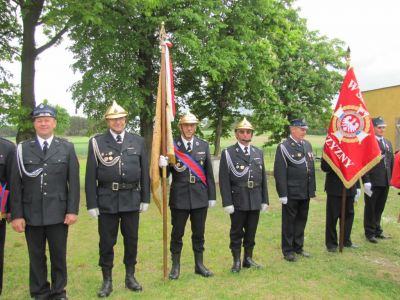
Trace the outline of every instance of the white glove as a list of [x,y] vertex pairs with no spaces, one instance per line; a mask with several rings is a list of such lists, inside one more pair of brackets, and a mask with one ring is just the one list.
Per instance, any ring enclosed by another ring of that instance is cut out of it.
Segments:
[[160,155],[159,162],[159,166],[160,168],[165,167],[169,166],[168,165],[168,157],[166,156]]
[[356,202],[357,203],[360,197],[361,193],[361,189],[359,188],[357,188],[356,193],[354,200],[354,202]]
[[216,203],[216,200],[209,200],[208,203],[208,207],[211,208],[215,207]]
[[267,205],[269,204],[263,203],[261,205],[261,212],[266,212],[269,206]]
[[234,207],[233,205],[229,205],[229,206],[224,207],[224,211],[229,214],[235,213],[234,212]]
[[371,189],[372,189],[372,184],[370,182],[366,182],[365,184],[364,182],[364,193],[370,197],[372,196],[372,192],[373,193]]
[[150,203],[146,203],[142,202],[140,204],[139,212],[146,212],[148,210],[149,204]]
[[97,218],[100,215],[99,210],[98,208],[93,208],[88,210],[88,214],[93,218]]
[[288,198],[286,197],[283,197],[279,198],[279,200],[281,204],[286,205],[288,200]]

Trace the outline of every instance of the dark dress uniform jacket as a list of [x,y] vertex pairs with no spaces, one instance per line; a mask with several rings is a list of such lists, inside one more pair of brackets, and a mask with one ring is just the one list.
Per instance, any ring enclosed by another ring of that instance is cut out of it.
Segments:
[[[140,207],[140,202],[150,203],[149,178],[149,166],[143,138],[137,135],[125,131],[124,139],[122,144],[117,143],[109,130],[106,133],[97,135],[91,139],[90,138],[86,171],[85,189],[86,193],[87,209],[99,208],[100,213],[108,213],[115,214],[119,212],[123,212],[138,211]],[[119,155],[121,157],[119,162],[112,166],[107,166],[101,163],[97,158],[93,149],[92,139],[96,139],[100,153],[106,161],[110,161]],[[116,191],[112,190],[111,186],[113,182],[133,184],[134,188]]]
[[[340,197],[342,196],[342,190],[344,185],[343,184],[341,180],[336,174],[327,162],[323,159],[321,161],[321,167],[322,171],[326,172],[325,189],[326,193],[331,196]],[[358,180],[353,186],[348,189],[346,189],[346,196],[349,197],[353,197],[356,195],[357,191],[360,187],[360,183]]]
[[11,205],[12,219],[20,218],[24,218],[27,224],[33,226],[42,226],[58,224],[64,222],[65,215],[69,213],[78,214],[80,194],[79,169],[79,163],[74,149],[74,145],[66,140],[54,137],[46,155],[44,155],[39,143],[36,139],[32,139],[22,142],[22,150],[23,164],[27,172],[32,172],[43,167],[42,173],[35,177],[29,177],[23,171],[21,179],[17,162],[14,158],[11,191]]
[[[256,210],[261,210],[261,203],[269,204],[266,173],[265,170],[263,152],[259,149],[253,146],[250,146],[250,155],[245,155],[241,149],[238,143],[229,147],[222,152],[219,173],[219,181],[223,204],[224,206],[234,205],[235,210],[247,211]],[[228,152],[232,162],[231,166],[238,172],[244,171],[246,167],[249,167],[248,172],[241,177],[237,177],[230,168],[227,161],[227,152]],[[248,181],[252,181],[253,188],[248,188]]]
[[[1,138],[0,139],[0,181],[2,186],[6,185],[7,183],[6,189],[9,190],[10,188],[10,184],[11,174],[13,159],[15,151],[15,145],[11,142],[5,139]],[[7,208],[10,207],[8,206],[9,202],[9,201],[7,203]],[[10,199],[10,195],[9,194],[8,199]]]
[[[208,143],[205,141],[196,137],[193,137],[192,151],[188,153],[182,140],[180,137],[175,139],[176,147],[182,152],[190,155],[192,159],[196,161],[203,169],[206,177],[207,186],[204,185],[199,178],[195,177],[195,183],[190,183],[190,171],[177,157],[177,164],[169,169],[172,174],[172,182],[170,190],[169,207],[176,209],[181,209],[188,210],[208,207],[208,200],[216,200],[215,180],[214,179],[211,158]],[[192,176],[196,176],[193,173]]]
[[[280,198],[285,197],[294,200],[303,200],[315,197],[316,184],[315,177],[315,173],[314,158],[311,145],[308,141],[304,140],[301,146],[289,137],[284,141],[278,145],[275,158],[274,171],[277,192]],[[297,163],[302,160],[305,156],[305,160],[302,164]],[[286,149],[287,153],[283,150]]]
[[371,169],[368,173],[363,176],[363,182],[370,182],[372,186],[377,186],[384,187],[389,186],[392,174],[393,167],[394,163],[394,157],[392,145],[390,141],[384,138],[385,146],[384,148],[380,147],[381,149],[381,153],[383,157],[380,162]]

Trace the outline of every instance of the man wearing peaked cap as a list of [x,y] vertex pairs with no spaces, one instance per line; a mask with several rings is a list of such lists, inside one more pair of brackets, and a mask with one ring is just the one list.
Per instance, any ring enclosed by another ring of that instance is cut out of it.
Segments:
[[301,119],[294,119],[290,121],[290,136],[278,145],[275,156],[274,171],[277,192],[282,206],[282,250],[285,260],[292,262],[297,260],[296,254],[305,257],[309,257],[308,253],[304,251],[304,232],[308,216],[309,204],[310,198],[315,197],[316,185],[315,176],[314,157],[311,144],[304,139],[307,132],[308,127],[305,121]]
[[90,139],[86,169],[85,188],[88,213],[93,217],[98,217],[98,231],[100,236],[99,247],[100,252],[99,265],[102,269],[103,281],[102,286],[98,292],[98,297],[108,297],[112,291],[112,270],[114,263],[114,247],[117,241],[118,229],[120,225],[124,243],[124,257],[123,262],[125,266],[125,287],[133,291],[138,292],[142,290],[142,286],[138,283],[134,275],[135,271],[137,253],[139,218],[139,213],[144,212],[148,209],[150,198],[149,168],[147,154],[143,138],[135,134],[131,134],[125,130],[127,112],[114,101],[105,114],[108,129],[105,133],[96,135]]
[[[269,203],[268,197],[267,182],[263,153],[261,150],[250,144],[253,135],[254,129],[250,122],[245,118],[235,126],[235,134],[237,143],[227,148],[222,152],[219,173],[219,181],[224,210],[230,215],[231,222],[230,233],[230,247],[233,258],[233,264],[231,268],[231,272],[236,273],[240,272],[242,266],[245,268],[260,268],[261,266],[253,260],[253,251],[255,244],[255,237],[259,219],[260,211],[266,211]],[[241,250],[243,244],[244,250],[243,262],[241,266]]]
[[[172,260],[172,266],[168,277],[172,280],[178,279],[180,275],[180,260],[183,244],[182,240],[184,233],[187,220],[190,216],[192,235],[192,248],[194,252],[195,264],[195,273],[205,277],[210,277],[214,274],[203,264],[203,256],[205,239],[204,238],[206,218],[209,207],[214,207],[216,202],[216,192],[209,146],[207,142],[195,136],[196,129],[199,122],[196,116],[189,112],[180,118],[179,124],[181,135],[175,139],[176,148],[175,153],[177,163],[173,166],[169,166],[169,173],[172,173],[172,182],[170,190],[170,195],[169,204],[171,212],[171,220],[172,226],[170,248]],[[160,156],[159,167],[165,167],[169,164],[164,156]]]
[[382,117],[372,118],[376,138],[381,151],[382,158],[380,162],[366,174],[362,178],[364,185],[364,198],[365,202],[364,211],[364,232],[367,240],[372,243],[378,243],[378,239],[386,239],[391,237],[383,234],[383,230],[381,226],[381,217],[384,210],[389,191],[390,183],[394,161],[394,156],[391,142],[384,137],[386,125]]
[[[36,133],[36,137],[18,144],[17,153],[13,163],[11,183],[11,208],[12,226],[18,232],[25,232],[30,262],[30,272],[29,281],[31,298],[39,299],[67,299],[65,287],[67,283],[67,267],[66,260],[68,227],[76,222],[78,213],[80,196],[79,165],[73,144],[53,135],[57,124],[55,110],[48,105],[40,104],[32,111],[33,126]],[[51,266],[51,284],[47,280],[46,240],[49,246]]]

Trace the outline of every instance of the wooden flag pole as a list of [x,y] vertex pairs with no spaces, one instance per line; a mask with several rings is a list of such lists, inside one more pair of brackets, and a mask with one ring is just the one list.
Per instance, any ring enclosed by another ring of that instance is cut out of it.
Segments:
[[[346,189],[344,185],[343,186],[342,192],[341,207],[340,228],[339,241],[339,251],[341,252],[343,251],[344,241],[345,220],[346,206]],[[351,64],[351,52],[350,47],[348,47],[347,52],[346,60],[347,68],[349,68]]]
[[[164,22],[162,22],[160,32],[161,56],[161,68],[160,72],[161,84],[161,146],[161,154],[166,157],[167,153],[167,125],[166,110],[167,92],[166,87],[165,54],[165,47],[164,43],[166,38],[166,34],[164,26]],[[167,167],[162,167],[162,206],[163,228],[163,277],[165,281],[167,279],[168,259],[167,251],[168,249],[167,226]]]

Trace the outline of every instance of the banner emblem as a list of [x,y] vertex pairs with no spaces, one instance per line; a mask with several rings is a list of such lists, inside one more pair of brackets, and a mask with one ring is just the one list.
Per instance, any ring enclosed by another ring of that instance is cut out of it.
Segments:
[[332,124],[333,134],[338,138],[339,142],[354,143],[360,143],[369,135],[370,127],[370,115],[362,106],[348,105],[346,106],[341,106],[334,112],[333,117]]

